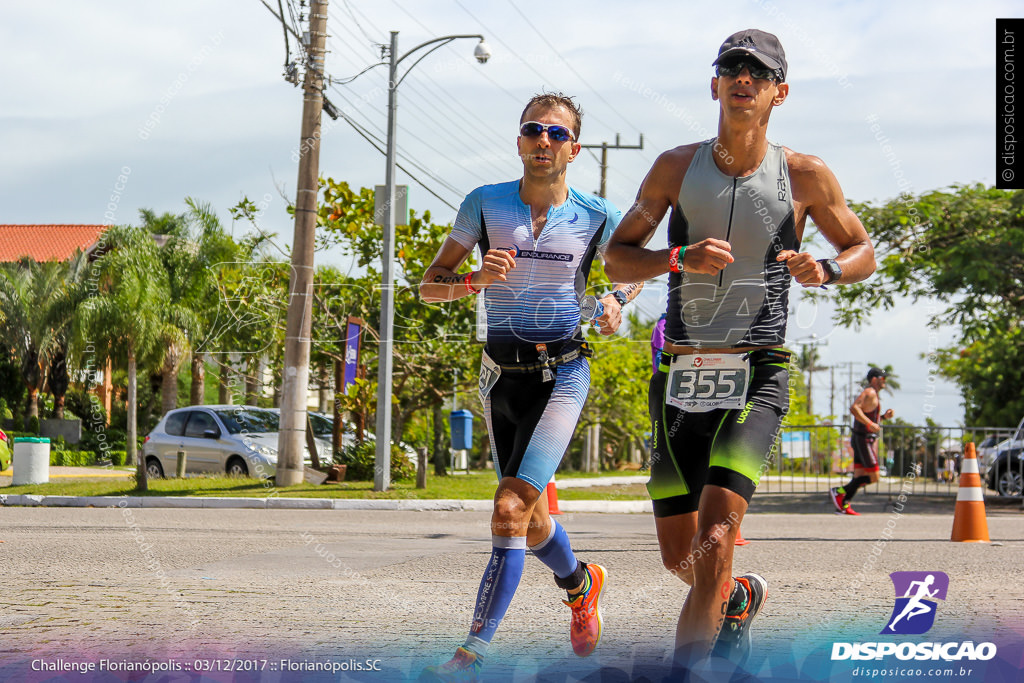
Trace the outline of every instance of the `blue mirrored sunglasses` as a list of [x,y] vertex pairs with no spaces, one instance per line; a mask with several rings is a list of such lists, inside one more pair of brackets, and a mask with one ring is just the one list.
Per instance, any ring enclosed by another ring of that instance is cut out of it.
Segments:
[[758,62],[751,60],[742,60],[716,65],[716,75],[728,77],[737,77],[745,67],[753,79],[762,80],[781,80],[779,72],[769,68]]
[[520,135],[524,137],[539,137],[542,133],[547,132],[549,139],[560,142],[570,141],[575,139],[572,131],[568,128],[564,126],[556,124],[544,124],[533,121],[523,122],[520,128]]

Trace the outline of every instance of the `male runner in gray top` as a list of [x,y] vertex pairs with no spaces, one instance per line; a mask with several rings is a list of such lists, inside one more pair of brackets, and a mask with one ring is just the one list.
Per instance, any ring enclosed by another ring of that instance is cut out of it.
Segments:
[[[770,455],[788,404],[788,352],[778,349],[784,343],[790,277],[805,287],[858,282],[875,271],[874,252],[863,226],[848,207],[836,178],[820,159],[770,143],[765,135],[772,110],[784,102],[789,92],[785,54],[776,36],[752,28],[730,36],[719,50],[710,96],[720,104],[718,135],[711,141],[680,146],[661,154],[643,182],[636,201],[611,238],[606,256],[608,274],[614,281],[639,281],[669,274],[670,287],[665,352],[660,370],[652,379],[650,397],[654,447],[650,488],[664,565],[692,587],[684,603],[676,632],[676,664],[691,668],[712,653],[740,663],[749,648],[749,624],[766,597],[766,580],[755,574],[732,578],[733,546],[742,517]],[[834,259],[819,259],[798,249],[808,215],[838,252]],[[645,246],[670,207],[669,249],[649,249]]]

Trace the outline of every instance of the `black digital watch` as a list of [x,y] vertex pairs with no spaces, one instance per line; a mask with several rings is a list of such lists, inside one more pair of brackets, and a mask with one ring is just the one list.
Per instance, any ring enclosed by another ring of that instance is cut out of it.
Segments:
[[830,284],[838,280],[842,275],[842,270],[838,263],[833,259],[821,259],[817,261],[822,267],[826,275],[826,281],[822,284]]

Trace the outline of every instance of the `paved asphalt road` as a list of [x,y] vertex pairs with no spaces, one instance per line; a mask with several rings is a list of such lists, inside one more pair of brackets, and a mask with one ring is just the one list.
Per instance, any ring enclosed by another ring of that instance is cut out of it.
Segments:
[[[31,670],[107,659],[122,667],[151,661],[172,667],[215,669],[204,681],[404,680],[435,660],[447,659],[466,635],[473,598],[490,551],[489,514],[478,512],[0,508],[0,680],[143,680],[124,673],[112,679]],[[810,652],[827,656],[833,641],[878,641],[894,604],[893,571],[941,570],[950,576],[949,591],[927,640],[996,640],[1019,676],[1024,628],[1024,521],[1018,508],[989,509],[990,544],[949,542],[951,500],[898,514],[867,500],[861,517],[831,515],[817,498],[790,514],[773,512],[780,499],[764,495],[742,524],[743,535],[753,543],[736,551],[736,572],[757,571],[769,579],[769,601],[755,623],[756,651],[748,667],[762,680],[774,680]],[[584,661],[573,657],[568,641],[568,614],[547,570],[530,557],[519,591],[491,647],[486,680],[640,680],[670,652],[675,621],[687,589],[662,568],[651,516],[644,514],[571,514],[562,517],[581,559],[603,563],[611,579],[602,601],[605,630],[599,653]],[[241,659],[266,660],[259,674],[217,672]],[[296,670],[313,666],[334,666],[340,673],[325,677]],[[847,661],[825,678],[852,681]],[[151,677],[145,680],[200,680],[183,672],[174,677]],[[812,677],[805,661],[797,679]],[[353,674],[360,663],[372,670]]]

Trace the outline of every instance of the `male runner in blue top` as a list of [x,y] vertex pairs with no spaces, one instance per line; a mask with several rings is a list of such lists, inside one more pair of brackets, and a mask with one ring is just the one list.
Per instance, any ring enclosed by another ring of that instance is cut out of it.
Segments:
[[[492,456],[499,479],[492,517],[492,555],[480,585],[469,636],[450,663],[424,670],[421,680],[475,680],[489,644],[521,579],[527,547],[554,572],[556,584],[567,591],[571,610],[570,637],[574,652],[581,657],[593,653],[602,635],[598,601],[607,575],[603,567],[577,561],[564,528],[548,516],[546,498],[540,495],[552,477],[570,441],[589,389],[589,352],[580,332],[580,301],[594,256],[606,243],[619,220],[620,212],[607,201],[567,186],[566,167],[578,156],[581,112],[572,99],[559,94],[542,94],[531,99],[521,115],[518,148],[524,171],[520,180],[477,188],[463,202],[451,233],[425,274],[419,290],[425,302],[448,301],[486,291],[487,341],[482,360],[480,391],[491,442]],[[604,335],[614,334],[621,320],[620,307],[639,294],[641,284],[620,286],[603,298],[604,312],[596,321]],[[455,274],[477,244],[484,256],[481,270]]]
[[[860,221],[848,207],[836,178],[820,159],[768,142],[766,132],[770,115],[788,97],[787,64],[782,46],[774,35],[751,29],[732,34],[720,47],[709,92],[720,108],[717,138],[681,146],[661,154],[643,182],[636,201],[612,237],[607,252],[607,273],[618,281],[644,280],[669,274],[668,314],[661,368],[651,381],[650,402],[654,450],[649,488],[664,566],[692,586],[684,603],[676,632],[676,663],[691,668],[712,653],[739,664],[749,649],[749,624],[765,600],[766,581],[756,573],[732,578],[733,548],[742,517],[769,459],[788,405],[788,352],[783,352],[791,277],[804,287],[858,282],[875,271],[873,248]],[[839,253],[833,258],[817,260],[799,247],[808,216]],[[668,249],[644,248],[669,208]]]

